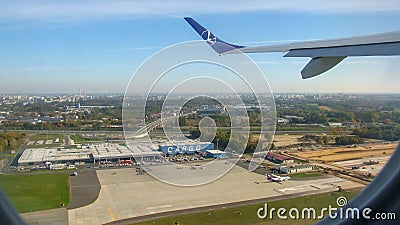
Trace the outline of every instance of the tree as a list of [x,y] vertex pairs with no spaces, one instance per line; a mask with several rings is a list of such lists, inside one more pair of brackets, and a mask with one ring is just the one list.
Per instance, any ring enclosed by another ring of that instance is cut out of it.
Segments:
[[274,150],[275,146],[275,144],[273,143],[271,143],[269,151],[270,150]]
[[390,119],[385,119],[384,123],[387,125],[391,125],[392,124],[392,120]]
[[344,145],[359,144],[363,143],[363,139],[359,137],[355,136],[339,136],[335,138],[335,143],[338,145]]
[[322,140],[321,136],[315,136],[314,139],[317,144],[322,144]]
[[330,144],[329,143],[329,139],[327,135],[324,135],[322,138],[323,143],[326,145]]

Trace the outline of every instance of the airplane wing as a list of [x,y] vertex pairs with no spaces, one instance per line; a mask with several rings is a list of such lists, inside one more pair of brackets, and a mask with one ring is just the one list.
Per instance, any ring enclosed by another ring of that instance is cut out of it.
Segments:
[[231,44],[220,39],[193,19],[189,17],[184,18],[209,45],[220,55],[229,54],[246,53],[279,52],[286,53],[283,57],[310,57],[311,59],[307,65],[302,69],[301,74],[303,79],[314,77],[327,71],[335,66],[348,56],[389,56],[400,55],[400,31],[394,32],[335,39],[313,41],[297,42],[285,44],[273,45],[250,47]]

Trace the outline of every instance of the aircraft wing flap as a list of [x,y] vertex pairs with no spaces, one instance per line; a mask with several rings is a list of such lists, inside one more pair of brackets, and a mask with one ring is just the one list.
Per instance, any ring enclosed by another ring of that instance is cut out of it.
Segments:
[[[361,36],[348,38],[332,39],[290,43],[286,44],[262,46],[250,47],[244,47],[239,50],[245,53],[277,52],[289,52],[285,57],[325,57],[348,56],[352,56],[393,55],[399,55],[400,37],[400,32],[391,32],[387,33]],[[224,54],[234,53],[233,51],[227,52]]]
[[283,57],[309,57],[313,58],[320,57],[326,57],[349,56],[383,56],[400,55],[400,41],[399,42],[367,44],[357,45],[338,46],[330,47],[304,48],[292,49]]
[[[252,47],[244,47],[240,48],[240,51],[244,53],[251,53],[270,52],[285,52],[289,51],[292,47],[292,45],[290,44],[283,44],[279,45],[262,46]],[[237,51],[228,51],[223,54],[234,54],[239,52]]]

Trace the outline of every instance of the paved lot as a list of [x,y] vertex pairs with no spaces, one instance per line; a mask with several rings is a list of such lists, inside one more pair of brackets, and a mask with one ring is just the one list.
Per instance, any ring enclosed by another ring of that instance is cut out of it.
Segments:
[[67,209],[71,209],[81,207],[89,204],[94,202],[97,198],[100,191],[100,184],[95,170],[93,169],[81,168],[78,172],[78,176],[70,176],[71,198],[70,204],[67,207]]
[[310,181],[306,180],[302,181],[289,181],[281,183],[270,182],[266,181],[265,176],[260,174],[252,173],[242,168],[235,166],[231,171],[221,178],[214,182],[208,184],[192,187],[180,187],[166,184],[157,180],[146,174],[137,176],[135,170],[131,168],[123,169],[99,170],[97,172],[101,186],[99,197],[94,203],[80,208],[68,210],[69,224],[73,225],[100,224],[106,223],[127,218],[170,211],[243,201],[264,198],[280,196],[296,193],[300,195],[311,191],[320,192],[336,190],[338,185],[347,188],[357,187],[361,185],[340,178],[332,177],[317,179]]

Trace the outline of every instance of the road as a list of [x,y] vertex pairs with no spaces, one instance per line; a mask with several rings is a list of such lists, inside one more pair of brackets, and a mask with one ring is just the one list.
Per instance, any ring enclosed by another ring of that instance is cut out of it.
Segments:
[[30,141],[30,137],[33,135],[30,135],[26,140],[18,149],[16,152],[17,157],[12,157],[10,156],[6,158],[2,161],[2,164],[1,173],[8,174],[11,165],[16,163],[16,162],[26,147],[27,143]]

